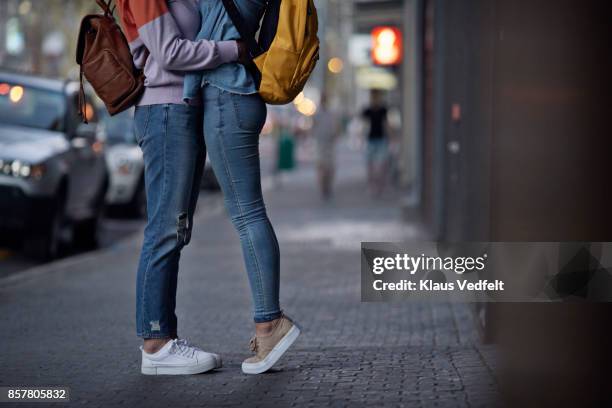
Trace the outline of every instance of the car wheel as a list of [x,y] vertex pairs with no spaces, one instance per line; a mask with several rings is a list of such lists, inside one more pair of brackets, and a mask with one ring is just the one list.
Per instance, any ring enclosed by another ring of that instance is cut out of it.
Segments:
[[98,248],[99,238],[99,234],[102,217],[102,211],[99,211],[95,217],[79,223],[74,226],[73,237],[74,242],[72,243],[79,249],[90,250]]
[[94,202],[95,202],[94,214],[93,217],[79,223],[74,226],[73,233],[73,244],[80,249],[89,250],[96,249],[99,244],[99,233],[102,222],[103,215],[105,211],[104,200],[108,186],[108,179],[106,176],[103,182]]
[[53,208],[49,223],[43,231],[28,237],[24,240],[24,253],[29,257],[41,261],[50,261],[58,257],[62,236],[62,232],[64,225],[64,210],[63,199],[57,198],[54,210]]

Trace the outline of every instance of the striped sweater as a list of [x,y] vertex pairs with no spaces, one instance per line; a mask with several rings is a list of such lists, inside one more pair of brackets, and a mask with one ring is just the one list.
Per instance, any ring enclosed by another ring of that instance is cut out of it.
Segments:
[[145,91],[138,105],[147,105],[169,103],[182,104],[184,72],[214,68],[224,63],[236,61],[238,57],[238,49],[235,41],[210,41],[206,40],[194,41],[202,23],[196,0],[116,0],[122,26],[129,43],[136,67],[144,69],[145,77]]

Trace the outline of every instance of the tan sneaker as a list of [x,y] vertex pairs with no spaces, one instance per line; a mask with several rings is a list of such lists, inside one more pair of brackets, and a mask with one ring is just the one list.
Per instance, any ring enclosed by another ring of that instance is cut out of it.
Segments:
[[246,374],[259,374],[268,370],[276,363],[295,341],[300,333],[299,327],[287,317],[283,314],[270,335],[265,337],[252,337],[250,344],[251,349],[256,355],[247,359],[242,363],[242,371]]

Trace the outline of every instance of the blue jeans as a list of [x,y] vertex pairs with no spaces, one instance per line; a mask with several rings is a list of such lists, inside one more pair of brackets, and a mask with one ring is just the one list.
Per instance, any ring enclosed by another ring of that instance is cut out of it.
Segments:
[[178,267],[181,249],[190,241],[194,211],[197,201],[206,153],[202,133],[202,118],[201,107],[172,104],[137,106],[135,113],[136,138],[143,152],[145,168],[145,182],[147,201],[147,222],[137,275],[137,292],[136,319],[138,336],[146,338],[177,337],[177,318],[175,314]]
[[262,193],[259,154],[259,136],[266,119],[266,105],[258,94],[242,95],[228,92],[207,84],[202,90],[204,103],[204,128],[205,142],[212,167],[224,194],[225,206],[240,237],[242,251],[252,293],[255,323],[271,321],[281,316],[279,301],[279,266],[280,256],[278,242],[273,228],[267,215]]
[[388,148],[388,144],[387,139],[381,138],[379,139],[372,139],[368,140],[366,157],[368,164],[379,164],[387,160],[389,151]]
[[[255,322],[266,322],[280,317],[279,299],[279,249],[275,234],[266,213],[261,190],[259,167],[258,139],[266,114],[265,105],[258,96],[242,96],[220,91],[216,88],[206,87],[205,98],[204,121],[201,107],[169,104],[137,107],[135,114],[136,136],[144,155],[148,217],[137,277],[137,335],[146,338],[177,337],[177,319],[175,313],[178,266],[181,249],[189,242],[206,152],[205,139],[213,167],[224,194],[226,206],[240,237],[253,297]],[[203,121],[206,128],[206,137],[202,137]]]

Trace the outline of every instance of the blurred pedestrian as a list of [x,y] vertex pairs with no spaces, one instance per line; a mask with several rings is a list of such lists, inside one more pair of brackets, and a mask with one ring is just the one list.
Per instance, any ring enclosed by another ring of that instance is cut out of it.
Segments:
[[316,141],[316,149],[318,181],[321,195],[323,199],[327,200],[331,199],[335,172],[335,164],[336,160],[335,156],[336,144],[341,132],[339,119],[336,114],[329,109],[327,96],[324,92],[321,96],[320,104],[313,119],[313,126],[311,131]]
[[383,93],[379,90],[372,90],[370,94],[370,106],[362,111],[362,117],[368,121],[369,125],[366,156],[367,166],[367,179],[370,193],[374,194],[378,194],[382,192],[386,186],[388,174],[389,162],[389,144],[390,132],[387,115],[388,115],[388,109],[383,99]]

